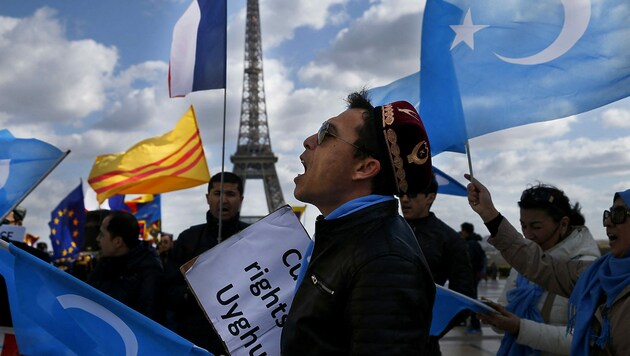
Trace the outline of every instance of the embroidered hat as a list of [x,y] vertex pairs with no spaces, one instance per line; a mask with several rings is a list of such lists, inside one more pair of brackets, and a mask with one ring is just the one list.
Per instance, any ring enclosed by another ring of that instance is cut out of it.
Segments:
[[613,201],[618,197],[621,197],[624,202],[626,205],[626,206],[630,207],[630,189],[627,190],[622,192],[616,192],[614,196]]
[[430,147],[427,133],[418,113],[412,105],[405,101],[397,101],[374,108],[374,121],[377,128],[377,137],[379,137],[379,146],[386,147],[388,158],[394,178],[395,184],[394,194],[398,195],[424,192],[432,180],[432,167]]

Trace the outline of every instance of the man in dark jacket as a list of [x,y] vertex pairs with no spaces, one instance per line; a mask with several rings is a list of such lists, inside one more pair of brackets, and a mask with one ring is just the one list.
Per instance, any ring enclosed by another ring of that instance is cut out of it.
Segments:
[[305,151],[300,157],[306,171],[296,177],[294,194],[298,200],[315,205],[323,214],[316,219],[315,241],[308,266],[300,271],[301,280],[282,332],[281,347],[283,356],[302,355],[341,355],[358,354],[403,355],[422,354],[427,341],[432,315],[435,287],[428,267],[413,233],[398,211],[398,204],[393,195],[416,193],[424,190],[430,181],[431,161],[427,136],[419,116],[410,103],[397,102],[375,108],[369,102],[366,91],[348,95],[348,110],[324,122],[318,133],[304,140]]
[[[175,242],[172,250],[169,255],[169,263],[175,266],[166,266],[167,272],[166,292],[169,307],[173,312],[177,333],[197,345],[206,349],[216,355],[228,355],[219,336],[211,325],[179,270],[180,266],[215,246],[219,243],[249,226],[239,220],[241,207],[243,199],[243,182],[239,176],[230,172],[217,173],[210,179],[206,199],[209,209],[206,215],[206,223],[193,226],[183,231]],[[221,191],[221,178],[223,174],[223,191]]]
[[[485,278],[487,259],[485,252],[479,243],[482,239],[481,236],[474,232],[474,225],[468,222],[461,223],[461,229],[460,234],[464,239],[466,241],[473,271],[474,287],[474,297],[477,298],[477,288],[481,279]],[[466,331],[469,334],[481,334],[481,325],[478,319],[473,315],[470,319],[470,324]]]
[[163,271],[158,256],[139,240],[140,230],[135,216],[127,212],[119,211],[112,211],[102,222],[97,240],[100,247],[99,257],[96,266],[87,279],[87,283],[150,318],[158,322],[162,320],[163,306],[160,302],[160,284],[163,277]]
[[[399,196],[403,216],[412,228],[430,268],[435,283],[443,286],[448,282],[449,289],[474,298],[474,289],[473,272],[468,253],[468,248],[466,243],[457,232],[442,221],[430,210],[437,196],[438,184],[434,174],[430,184],[424,193],[412,194],[405,194]],[[454,326],[465,320],[469,313],[465,312],[452,320],[450,325],[441,335],[429,337],[429,342],[425,351],[425,355],[441,355],[439,340],[441,336],[447,332]]]

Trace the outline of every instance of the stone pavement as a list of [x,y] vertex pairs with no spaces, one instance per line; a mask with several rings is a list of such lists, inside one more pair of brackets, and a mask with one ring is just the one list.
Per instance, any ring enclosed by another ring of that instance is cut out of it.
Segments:
[[[499,347],[503,335],[497,333],[489,327],[482,325],[482,333],[478,335],[469,334],[465,334],[466,326],[459,326],[454,328],[440,340],[440,345],[443,356],[468,356],[495,355]],[[504,288],[505,282],[504,278],[499,280],[493,280],[481,281],[478,288],[478,295],[494,301],[497,301]]]

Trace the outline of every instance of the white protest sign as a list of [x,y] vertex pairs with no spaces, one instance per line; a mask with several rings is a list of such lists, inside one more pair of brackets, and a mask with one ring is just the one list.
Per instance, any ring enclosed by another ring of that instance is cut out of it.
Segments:
[[10,225],[4,224],[0,226],[0,238],[4,238],[16,241],[23,242],[26,231],[26,229],[24,226]]
[[310,240],[306,232],[289,205],[275,211],[249,227],[202,254],[193,262],[184,266],[186,279],[210,321],[224,341],[231,355],[280,355],[280,335],[289,311],[302,258]]

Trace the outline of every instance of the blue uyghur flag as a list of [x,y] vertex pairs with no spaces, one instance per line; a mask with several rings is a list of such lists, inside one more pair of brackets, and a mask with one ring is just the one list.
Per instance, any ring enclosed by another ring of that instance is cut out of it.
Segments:
[[439,169],[433,165],[433,171],[436,177],[436,180],[438,184],[438,193],[443,194],[459,196],[467,196],[467,190],[465,186],[450,176],[449,176]]
[[65,197],[51,213],[51,218],[49,225],[51,231],[50,238],[54,252],[53,253],[52,259],[58,259],[62,258],[75,259],[78,255],[82,246],[84,235],[85,215],[84,198],[81,183],[74,190]]
[[[372,104],[375,106],[383,105],[392,102],[404,100],[410,103],[419,111],[420,103],[420,73],[418,72],[404,77],[384,86],[373,88],[369,90],[369,96]],[[430,143],[434,142],[427,128],[427,122],[423,119],[423,123],[428,134]],[[432,154],[435,155],[433,152],[433,147],[431,147]]]
[[[516,126],[565,117],[594,109],[630,95],[630,21],[630,2],[614,0],[585,0],[537,1],[534,6],[531,1],[498,2],[494,0],[427,0],[423,19],[421,61],[420,115],[425,123],[435,121],[444,123],[436,126],[449,141],[439,143],[447,150],[462,152],[465,139]],[[437,142],[431,141],[432,150],[438,149]]]
[[57,148],[45,142],[35,139],[26,139],[16,138],[11,134],[9,130],[4,129],[0,131],[0,217],[6,216],[11,210],[15,206],[23,199],[25,195],[45,177],[65,156],[64,153]]
[[209,353],[134,310],[68,274],[11,245],[6,249],[7,244],[0,240],[0,273],[6,279],[15,334],[20,352],[26,355],[198,355],[211,355]]
[[492,313],[497,312],[492,308],[475,299],[469,297],[436,284],[436,294],[433,309],[433,316],[430,331],[430,335],[435,336],[441,336],[451,325],[452,320],[460,313],[467,310],[476,313]]
[[170,97],[177,97],[184,96],[191,92],[203,90],[225,88],[226,84],[227,21],[227,0],[194,0],[176,24],[173,33],[169,70],[169,89]]

